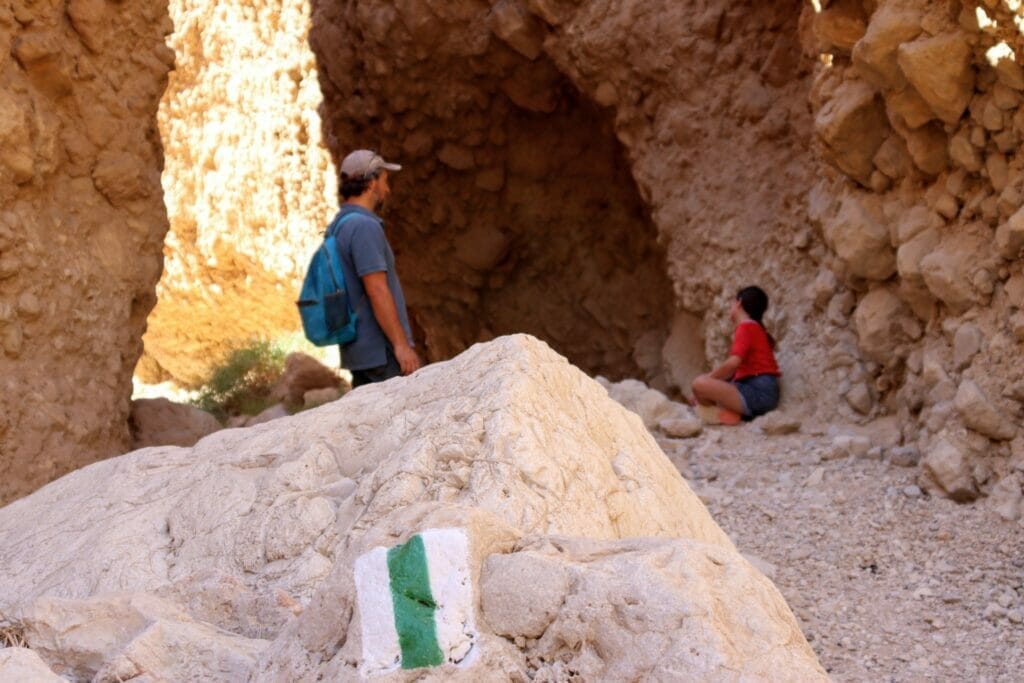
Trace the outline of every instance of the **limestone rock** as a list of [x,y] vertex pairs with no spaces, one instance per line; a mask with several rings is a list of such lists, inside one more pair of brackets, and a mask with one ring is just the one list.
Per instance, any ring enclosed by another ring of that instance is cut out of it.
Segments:
[[837,255],[845,262],[850,273],[857,276],[874,280],[885,280],[895,271],[896,265],[895,255],[892,248],[888,229],[880,223],[856,197],[848,196],[843,200],[838,214],[824,225],[825,238],[833,247]]
[[689,415],[691,416],[677,417],[663,419],[658,422],[658,428],[662,433],[671,438],[689,438],[697,436],[701,434],[703,430],[703,422],[697,415]]
[[66,679],[60,677],[51,670],[37,653],[30,649],[17,647],[0,648],[0,680],[22,683],[65,683]]
[[871,18],[865,34],[854,47],[852,57],[854,67],[861,76],[870,83],[880,89],[896,89],[904,83],[905,79],[897,61],[897,50],[900,45],[917,37],[921,32],[920,15],[913,11],[895,7],[891,4],[884,4]]
[[342,386],[342,380],[335,371],[325,366],[318,360],[306,354],[294,351],[286,356],[284,372],[274,385],[268,397],[272,400],[282,401],[290,406],[302,406],[305,394],[312,390],[330,388],[339,390]]
[[959,327],[954,336],[953,346],[954,350],[954,363],[957,369],[962,370],[968,366],[981,349],[983,338],[983,333],[976,325],[968,323]]
[[901,45],[898,49],[898,64],[904,75],[940,119],[948,123],[954,123],[958,121],[969,103],[973,94],[975,75],[972,64],[973,52],[965,37],[958,33],[944,33],[934,36],[922,38]]
[[[556,662],[563,660],[587,680],[626,680],[648,677],[674,677],[683,669],[696,680],[710,680],[729,670],[746,676],[798,680],[817,680],[823,675],[784,647],[776,655],[762,643],[784,644],[789,638],[802,639],[799,633],[781,626],[764,606],[780,599],[769,582],[738,554],[727,559],[707,546],[687,541],[623,541],[602,543],[568,539],[524,539],[513,553],[488,557],[482,589],[483,614],[488,622],[502,625],[499,632],[509,638],[540,637],[536,645],[524,648],[524,655],[544,661],[535,673],[539,678],[562,669]],[[581,635],[581,623],[599,656],[576,654],[569,644]],[[632,605],[646,619],[620,622],[612,616],[625,605]],[[726,619],[718,632],[697,626],[716,612]],[[718,633],[744,632],[745,643],[733,642],[725,649]],[[657,641],[650,650],[632,647],[637,640]],[[750,631],[728,623],[741,614]],[[784,661],[792,661],[796,668],[785,672],[779,666]],[[689,643],[686,649],[671,646],[677,642]],[[758,605],[749,610],[740,606],[746,603]]]
[[929,290],[939,299],[956,311],[961,311],[975,304],[982,302],[988,297],[982,286],[992,265],[991,240],[986,240],[981,231],[962,230],[955,233],[944,235],[938,246],[920,261],[921,274]]
[[142,350],[140,341],[161,271],[163,238],[168,226],[160,179],[164,153],[153,125],[172,59],[164,42],[167,5],[118,5],[115,21],[109,4],[95,0],[42,1],[6,3],[0,11],[0,33],[5,50],[0,69],[0,309],[0,338],[0,413],[7,428],[0,438],[0,505],[79,467],[128,448],[131,375]]
[[827,103],[818,112],[815,119],[815,130],[828,152],[828,159],[844,172],[865,185],[874,167],[873,158],[886,137],[888,125],[885,115],[884,104],[872,88],[860,81],[848,81],[840,85]]
[[1017,258],[1024,247],[1024,209],[1020,209],[996,230],[996,242],[1001,256],[1009,261]]
[[[615,404],[599,386],[535,339],[517,335],[474,347],[451,362],[429,365],[412,377],[367,387],[331,405],[256,428],[221,431],[190,449],[145,449],[82,469],[0,510],[0,612],[18,619],[49,660],[98,677],[237,680],[357,679],[368,664],[365,633],[381,616],[359,573],[357,559],[431,529],[454,529],[465,545],[429,556],[465,566],[463,627],[472,630],[462,654],[477,653],[461,665],[445,664],[437,673],[473,678],[526,672],[543,659],[541,677],[568,664],[594,678],[631,677],[666,666],[699,667],[703,677],[736,675],[787,680],[827,680],[778,591],[735,551],[636,416]],[[630,620],[612,630],[607,611],[619,603],[659,619]],[[582,628],[603,644],[596,654],[574,648],[571,634]],[[672,648],[674,628],[692,647]],[[664,647],[636,649],[635,643],[651,640]],[[529,640],[546,621],[545,636]],[[394,618],[388,592],[386,617]]]
[[854,320],[860,347],[867,357],[883,364],[889,364],[892,359],[906,354],[905,343],[921,336],[920,326],[904,303],[890,288],[875,288],[860,301],[854,314]]
[[182,609],[167,601],[145,594],[117,594],[83,600],[72,600],[44,597],[37,600],[14,617],[24,626],[27,644],[42,656],[52,669],[75,680],[128,680],[144,674],[159,680],[190,680],[235,681],[245,677],[266,645],[266,641],[243,638],[219,631],[210,625],[195,622]]
[[186,447],[192,446],[200,439],[220,429],[221,425],[212,415],[192,406],[174,403],[164,397],[154,399],[140,399],[133,401],[130,421],[134,449],[156,446],[172,445]]
[[1006,521],[1015,521],[1021,518],[1022,512],[1022,500],[1024,496],[1022,492],[1022,476],[1018,473],[1012,473],[999,480],[989,495],[989,503],[999,516]]
[[968,502],[977,498],[978,494],[977,488],[967,464],[966,456],[961,446],[946,438],[941,438],[929,448],[922,461],[925,486],[933,489],[957,502]]
[[758,418],[755,422],[765,434],[772,435],[781,435],[799,432],[802,426],[802,422],[800,418],[795,415],[777,410]]
[[304,393],[302,404],[304,408],[313,408],[336,400],[341,397],[341,393],[337,388],[327,388],[310,390]]
[[835,50],[848,54],[865,34],[866,27],[863,15],[855,6],[847,5],[840,5],[827,8],[815,15],[813,26],[814,34],[822,51],[827,52]]
[[661,420],[686,416],[679,414],[679,406],[668,399],[664,394],[647,386],[639,380],[626,380],[616,383],[603,383],[610,397],[627,409],[639,415],[644,425],[649,429],[657,428]]
[[1016,435],[1017,429],[1013,421],[996,408],[977,385],[972,380],[965,380],[960,384],[956,395],[955,404],[966,425],[971,429],[996,440],[1010,440]]

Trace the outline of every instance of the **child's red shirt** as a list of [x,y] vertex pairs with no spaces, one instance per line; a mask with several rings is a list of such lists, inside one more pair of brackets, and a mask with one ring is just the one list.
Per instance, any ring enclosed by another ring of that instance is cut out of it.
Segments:
[[730,354],[741,358],[741,362],[733,377],[735,381],[748,377],[765,374],[779,376],[780,372],[766,332],[760,324],[752,320],[745,320],[737,326]]

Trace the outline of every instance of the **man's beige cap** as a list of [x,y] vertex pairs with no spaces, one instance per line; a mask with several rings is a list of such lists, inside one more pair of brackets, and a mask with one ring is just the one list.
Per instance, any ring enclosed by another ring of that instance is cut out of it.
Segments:
[[401,165],[387,162],[378,154],[371,150],[356,150],[346,156],[341,165],[341,174],[348,178],[365,178],[382,169],[393,171],[401,170]]

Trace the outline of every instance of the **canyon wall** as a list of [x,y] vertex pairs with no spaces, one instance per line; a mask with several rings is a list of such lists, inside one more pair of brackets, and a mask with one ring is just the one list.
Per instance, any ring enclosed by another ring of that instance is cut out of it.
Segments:
[[0,54],[0,375],[4,397],[0,403],[0,504],[95,459],[122,452],[129,440],[127,424],[132,372],[141,351],[141,340],[161,270],[161,245],[168,226],[159,182],[163,158],[155,123],[157,106],[175,56],[163,42],[171,28],[164,3],[133,0],[117,3],[88,0],[41,0],[0,5],[0,44],[11,46]]
[[815,367],[815,353],[799,343],[816,335],[803,294],[826,251],[804,217],[805,196],[813,183],[808,94],[813,63],[798,42],[801,3],[653,2],[649,3],[569,2],[502,0],[498,2],[400,2],[386,8],[351,2],[314,2],[312,44],[320,63],[328,144],[337,154],[358,146],[375,147],[406,165],[396,178],[389,224],[408,297],[432,359],[447,357],[475,341],[518,329],[538,334],[590,372],[640,376],[666,387],[688,388],[689,379],[727,349],[727,301],[741,285],[760,283],[775,301],[771,321],[793,375],[793,397],[803,392],[803,367]]
[[145,342],[145,355],[138,374],[149,382],[172,378],[185,385],[204,381],[212,364],[253,337],[271,339],[299,328],[294,300],[310,254],[337,205],[336,179],[329,155],[320,143],[321,124],[316,109],[321,97],[315,63],[308,46],[309,10],[307,3],[268,0],[242,3],[173,0],[169,6],[175,29],[168,41],[179,57],[160,107],[159,124],[168,160],[163,176],[170,227],[165,249],[166,262]]
[[1019,3],[890,2],[831,2],[813,17],[806,42],[823,56],[810,98],[815,112],[814,131],[821,157],[828,165],[810,196],[807,212],[831,249],[818,283],[820,305],[834,327],[826,334],[833,372],[858,377],[839,388],[868,417],[885,413],[898,415],[905,441],[923,452],[923,481],[936,491],[960,500],[971,500],[1001,482],[1020,493],[1020,471],[1024,469],[1024,436],[1020,429],[1024,391],[1024,275],[1020,253],[1024,243],[1024,156],[1018,152],[1024,129],[1024,73],[1015,56],[1023,46]]

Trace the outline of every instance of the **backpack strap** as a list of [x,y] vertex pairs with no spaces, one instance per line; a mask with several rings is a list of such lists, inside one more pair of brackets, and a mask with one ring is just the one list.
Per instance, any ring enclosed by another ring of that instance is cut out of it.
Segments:
[[[331,277],[336,290],[341,288],[338,285],[338,278],[336,273],[344,273],[341,265],[335,244],[336,240],[335,235],[338,229],[344,223],[349,219],[357,215],[357,212],[351,212],[335,219],[325,232],[325,239],[320,248],[326,250],[331,273]],[[330,240],[334,248],[328,248],[328,240]]]

